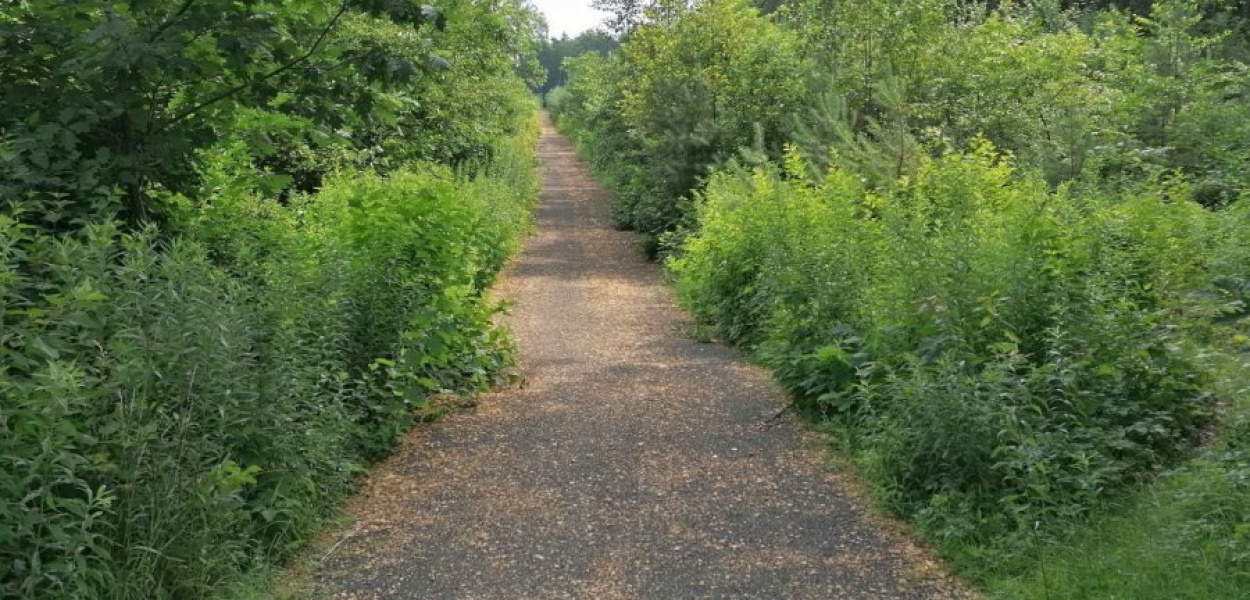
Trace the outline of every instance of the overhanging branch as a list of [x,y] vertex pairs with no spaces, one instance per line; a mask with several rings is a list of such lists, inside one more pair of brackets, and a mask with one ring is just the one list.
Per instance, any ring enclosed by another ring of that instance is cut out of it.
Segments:
[[[352,0],[344,0],[334,15],[321,31],[307,51],[296,59],[261,76],[223,91],[177,114],[174,118],[155,130],[152,134],[158,134],[176,125],[208,107],[225,100],[257,84],[270,79],[304,63],[318,51],[325,40],[348,9]],[[188,5],[195,0],[188,0]]]

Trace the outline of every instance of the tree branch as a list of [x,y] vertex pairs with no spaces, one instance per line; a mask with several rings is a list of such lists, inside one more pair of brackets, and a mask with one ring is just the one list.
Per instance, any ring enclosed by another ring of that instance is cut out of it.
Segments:
[[[315,54],[326,38],[346,12],[352,0],[343,0],[337,12],[320,32],[314,42],[304,54],[292,61],[257,78],[240,84],[219,93],[179,113],[171,120],[155,130],[152,134],[158,134],[185,120],[191,116],[210,106],[227,99],[240,92],[285,72],[305,62]],[[189,4],[195,0],[187,0]]]
[[149,44],[154,42],[166,31],[198,1],[196,0],[184,0],[183,4],[179,7],[177,11],[171,15],[154,30],[147,40]]

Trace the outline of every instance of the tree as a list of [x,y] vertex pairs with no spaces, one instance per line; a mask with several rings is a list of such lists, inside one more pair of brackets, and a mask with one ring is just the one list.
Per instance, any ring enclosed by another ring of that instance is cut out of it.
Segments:
[[284,98],[298,97],[299,102],[282,102],[277,111],[322,121],[329,129],[341,124],[348,104],[369,103],[370,85],[386,86],[407,81],[420,72],[440,67],[431,54],[383,54],[388,46],[362,37],[341,36],[342,29],[372,17],[428,35],[446,23],[434,7],[380,0],[303,0],[275,4],[263,12],[251,3],[228,0],[135,0],[128,2],[39,0],[7,4],[0,13],[0,106],[0,197],[25,201],[29,211],[22,217],[42,227],[65,229],[97,215],[116,215],[134,224],[160,217],[160,194],[189,190],[195,180],[192,162],[196,152],[217,140],[242,107],[270,108]]
[[565,59],[592,52],[605,56],[619,48],[619,42],[606,31],[596,29],[584,32],[573,38],[569,38],[566,34],[559,38],[553,38],[543,41],[538,51],[538,61],[546,71],[546,79],[539,85],[533,87],[534,91],[542,95],[557,87],[564,85],[569,77],[564,65]]

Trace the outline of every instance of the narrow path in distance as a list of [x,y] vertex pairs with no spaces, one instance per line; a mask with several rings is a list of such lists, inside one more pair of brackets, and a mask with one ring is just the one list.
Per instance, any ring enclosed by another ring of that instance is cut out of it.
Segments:
[[486,396],[475,410],[455,414],[409,435],[395,454],[372,474],[348,510],[355,522],[314,576],[330,597],[362,599],[685,599],[690,598],[823,599],[952,598],[963,594],[926,554],[879,522],[820,464],[821,454],[798,422],[765,423],[786,401],[766,374],[721,345],[697,343],[680,335],[686,316],[676,307],[659,266],[645,262],[629,234],[611,229],[608,193],[593,180],[571,145],[544,119],[540,150],[543,189],[536,234],[502,276],[494,293],[515,303],[506,321],[518,340],[525,385]]

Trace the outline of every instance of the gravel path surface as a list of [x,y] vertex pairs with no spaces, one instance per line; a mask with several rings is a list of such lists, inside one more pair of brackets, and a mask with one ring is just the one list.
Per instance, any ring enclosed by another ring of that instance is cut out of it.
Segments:
[[820,468],[821,451],[801,426],[788,418],[770,426],[764,422],[786,402],[766,374],[721,345],[697,343],[680,335],[686,317],[676,308],[659,267],[643,260],[630,235],[610,228],[608,194],[590,176],[571,145],[545,121],[540,149],[544,189],[535,234],[495,287],[495,296],[516,302],[507,322],[519,342],[524,385],[487,396],[476,409],[455,414],[407,436],[397,453],[374,472],[348,510],[355,523],[344,530],[314,577],[330,597],[364,599],[684,599],[688,598],[829,599],[944,598],[964,596],[926,554],[868,513],[840,481]]

